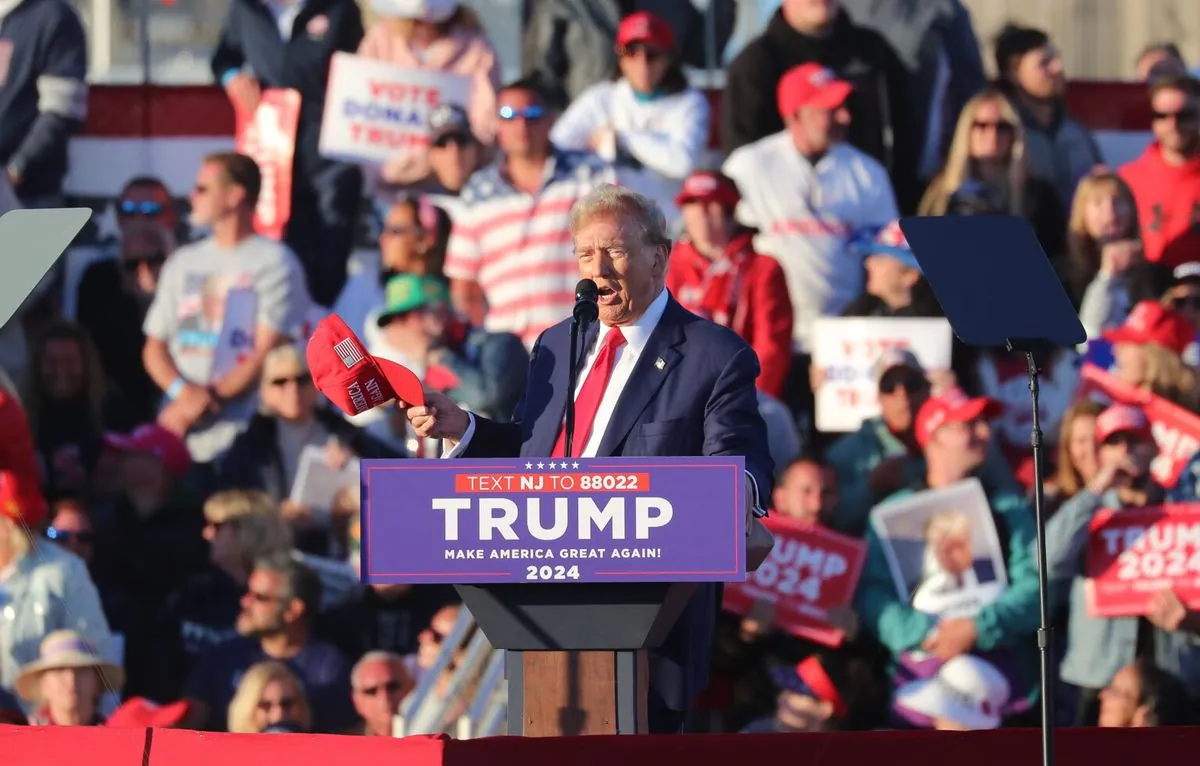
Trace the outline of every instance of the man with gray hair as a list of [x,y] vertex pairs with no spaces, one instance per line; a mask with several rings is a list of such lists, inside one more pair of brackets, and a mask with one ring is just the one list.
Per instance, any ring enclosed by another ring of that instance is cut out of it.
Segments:
[[351,673],[352,700],[356,711],[362,719],[362,724],[354,729],[352,733],[370,736],[391,736],[393,720],[406,696],[412,691],[415,685],[404,664],[403,658],[397,653],[376,650],[365,653],[354,666]]
[[[744,456],[747,471],[748,509],[765,516],[763,499],[770,497],[773,470],[765,426],[759,412],[755,383],[761,369],[754,351],[735,332],[686,311],[664,288],[670,246],[662,213],[652,201],[629,189],[604,183],[575,204],[569,217],[579,276],[595,281],[599,289],[599,322],[591,323],[583,335],[572,441],[576,457],[655,456]],[[450,458],[565,457],[565,418],[570,320],[564,320],[539,335],[533,347],[527,386],[512,423],[500,423],[466,412],[442,394],[427,394],[424,406],[407,406],[407,415],[418,435],[447,439]],[[706,686],[718,598],[717,585],[701,585],[661,648],[651,653],[649,726],[653,733],[679,732],[694,696]]]

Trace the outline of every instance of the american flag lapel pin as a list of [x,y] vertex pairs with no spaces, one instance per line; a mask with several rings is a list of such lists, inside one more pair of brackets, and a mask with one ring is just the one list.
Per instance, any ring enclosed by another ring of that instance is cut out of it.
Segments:
[[666,361],[660,357],[656,359],[655,364],[656,369],[661,370],[659,371],[665,370],[666,366]]

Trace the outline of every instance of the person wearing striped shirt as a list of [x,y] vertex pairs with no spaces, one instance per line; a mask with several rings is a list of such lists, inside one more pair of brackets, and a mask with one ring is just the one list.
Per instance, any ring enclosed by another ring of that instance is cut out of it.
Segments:
[[452,298],[456,307],[474,324],[492,332],[512,332],[530,348],[540,333],[569,314],[574,304],[574,285],[579,278],[569,225],[569,213],[575,202],[600,184],[617,182],[617,170],[594,154],[560,150],[549,139],[553,122],[546,96],[537,80],[527,79],[503,87],[498,94],[498,143],[502,155],[472,175],[460,196],[460,212],[454,221],[443,271],[451,281]]

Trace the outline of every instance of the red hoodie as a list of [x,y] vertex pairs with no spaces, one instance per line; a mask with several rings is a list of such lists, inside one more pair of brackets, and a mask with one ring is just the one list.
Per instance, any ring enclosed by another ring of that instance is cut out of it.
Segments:
[[759,359],[761,370],[756,386],[763,392],[779,399],[791,363],[792,353],[793,311],[783,271],[775,259],[755,253],[751,244],[752,234],[746,233],[733,238],[721,259],[711,261],[694,248],[690,242],[680,241],[671,253],[667,277],[667,287],[678,301],[689,310],[732,329],[753,348]]
[[1119,172],[1120,177],[1130,186],[1136,200],[1145,256],[1148,261],[1162,264],[1172,269],[1183,263],[1200,260],[1200,155],[1179,166],[1169,165],[1163,160],[1159,145],[1153,142],[1139,158],[1122,167]]

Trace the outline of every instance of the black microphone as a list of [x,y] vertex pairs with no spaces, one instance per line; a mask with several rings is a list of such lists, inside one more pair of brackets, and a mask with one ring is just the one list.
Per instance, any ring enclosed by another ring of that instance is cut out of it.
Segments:
[[573,311],[573,317],[576,323],[582,323],[594,321],[598,318],[598,287],[592,279],[582,279],[577,284],[575,292],[575,305]]

